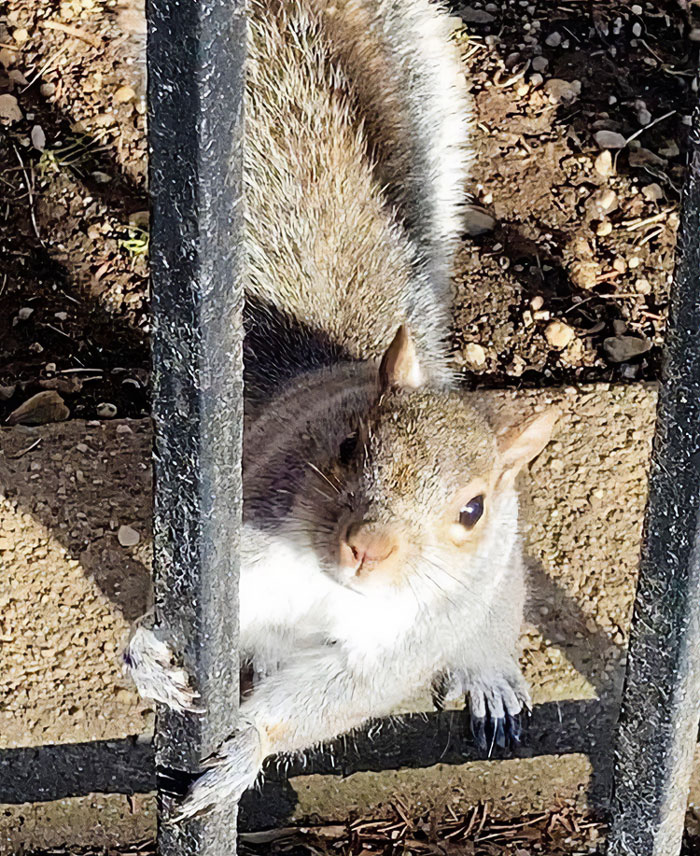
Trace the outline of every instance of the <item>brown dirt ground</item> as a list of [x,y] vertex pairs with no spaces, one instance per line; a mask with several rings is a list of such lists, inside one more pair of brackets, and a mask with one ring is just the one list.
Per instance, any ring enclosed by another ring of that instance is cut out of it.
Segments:
[[[477,158],[469,190],[475,202],[494,218],[494,228],[463,243],[455,279],[454,341],[457,360],[471,386],[543,385],[584,380],[647,380],[657,378],[687,147],[688,117],[696,95],[696,54],[687,16],[673,1],[498,0],[494,2],[452,3],[465,22],[459,33],[475,104]],[[76,417],[95,418],[100,402],[114,403],[119,416],[147,415],[149,387],[145,114],[138,90],[133,61],[136,24],[129,0],[7,0],[0,9],[0,95],[14,95],[22,116],[0,120],[0,421],[39,389],[57,388]],[[522,818],[523,827],[537,834],[512,834],[485,821],[478,842],[458,833],[444,820],[391,818],[362,834],[339,829],[311,832],[296,853],[400,853],[405,839],[414,839],[407,852],[458,854],[591,853],[599,826],[562,808],[539,820]],[[651,346],[647,353],[619,362],[613,361],[603,343],[628,333]],[[601,130],[620,132],[629,143],[603,172],[594,135]],[[571,340],[564,348],[553,347],[545,334],[554,319],[566,323]],[[688,840],[686,854],[700,854],[699,842]],[[274,847],[292,852],[283,840]]]
[[[674,2],[581,2],[577,0],[503,0],[497,3],[452,4],[467,22],[458,32],[475,103],[477,159],[469,192],[496,219],[493,230],[463,244],[455,280],[455,344],[458,362],[473,385],[538,385],[566,380],[650,379],[657,376],[686,152],[687,122],[693,97],[695,52],[685,15]],[[94,417],[99,402],[113,402],[120,416],[144,416],[148,407],[148,323],[145,116],[133,63],[137,27],[132,0],[7,0],[0,25],[0,92],[16,97],[22,118],[6,121],[0,142],[1,202],[6,216],[0,226],[0,299],[0,419],[41,388],[58,387],[75,416]],[[613,160],[612,174],[603,177],[594,167],[600,150],[592,136],[602,128],[635,138]],[[619,363],[610,359],[602,343],[626,331],[651,346],[650,352]],[[573,338],[565,348],[552,347],[544,333],[552,320],[565,321]],[[32,134],[46,139],[41,152],[32,142]]]
[[[244,856],[256,856],[260,854],[279,854],[283,856],[326,856],[331,853],[341,856],[468,856],[586,856],[600,852],[606,833],[605,826],[590,816],[578,814],[564,804],[547,813],[528,815],[511,822],[489,817],[487,805],[479,805],[467,816],[431,813],[419,818],[409,818],[398,805],[391,815],[381,820],[350,819],[346,825],[318,825],[242,835],[238,850]],[[56,850],[36,852],[27,856],[156,856],[153,842],[142,842],[125,849]],[[678,856],[697,856],[700,852],[700,838],[688,835]]]

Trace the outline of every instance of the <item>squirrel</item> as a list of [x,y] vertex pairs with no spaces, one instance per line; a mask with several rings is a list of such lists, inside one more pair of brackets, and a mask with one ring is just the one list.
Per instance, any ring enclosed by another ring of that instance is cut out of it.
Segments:
[[[238,729],[208,762],[179,807],[178,821],[224,806],[253,785],[269,755],[303,751],[388,714],[419,690],[432,688],[436,702],[465,697],[478,743],[518,741],[518,717],[531,702],[515,655],[525,599],[525,576],[519,525],[516,474],[547,445],[558,414],[553,409],[498,432],[457,386],[449,361],[450,280],[469,161],[469,104],[464,74],[445,9],[430,0],[251,0],[249,5],[244,149],[246,326],[246,413],[243,472],[244,494],[240,587],[240,654],[253,676],[252,690],[243,696]],[[135,627],[124,658],[139,691],[178,710],[199,710],[192,682],[149,619]]]

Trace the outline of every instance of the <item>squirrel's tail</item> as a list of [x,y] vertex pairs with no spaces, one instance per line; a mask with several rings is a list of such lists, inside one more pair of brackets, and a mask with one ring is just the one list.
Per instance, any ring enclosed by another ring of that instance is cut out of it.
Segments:
[[446,288],[444,296],[449,305],[449,283],[454,253],[463,230],[465,184],[473,156],[470,146],[472,105],[467,89],[464,67],[453,39],[450,19],[441,2],[429,0],[377,0],[386,18],[396,55],[401,57],[408,107],[414,127],[415,159],[424,166],[420,173],[408,177],[408,185],[420,218],[415,230],[417,243],[428,243],[422,249],[430,262],[432,281]]

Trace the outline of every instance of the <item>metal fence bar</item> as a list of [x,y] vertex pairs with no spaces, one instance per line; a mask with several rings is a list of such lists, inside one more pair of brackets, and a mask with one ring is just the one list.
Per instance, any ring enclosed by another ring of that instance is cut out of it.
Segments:
[[238,703],[237,613],[238,545],[241,512],[242,354],[241,200],[245,27],[244,0],[151,0],[147,3],[150,182],[152,202],[151,255],[155,445],[154,559],[156,616],[196,680],[207,713],[202,717],[158,711],[156,753],[159,782],[159,853],[163,856],[191,854],[230,856],[235,853],[236,808],[178,826],[167,822],[174,807],[166,789],[183,789],[203,758],[234,730]]
[[696,109],[691,137],[691,162],[683,197],[681,226],[666,343],[666,362],[660,393],[640,574],[633,616],[625,685],[616,741],[612,813],[607,856],[677,856],[680,850],[700,714],[700,109]]

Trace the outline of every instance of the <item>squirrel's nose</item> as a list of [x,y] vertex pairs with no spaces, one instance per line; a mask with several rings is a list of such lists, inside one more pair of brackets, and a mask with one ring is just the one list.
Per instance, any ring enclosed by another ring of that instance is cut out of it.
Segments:
[[340,544],[340,564],[345,567],[350,568],[356,573],[363,571],[373,571],[397,551],[399,543],[396,533],[384,527],[378,527],[374,524],[360,523],[349,526],[345,535]]

